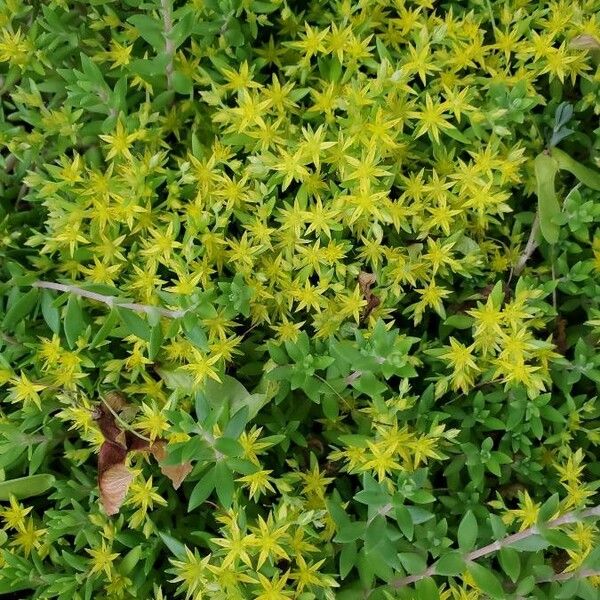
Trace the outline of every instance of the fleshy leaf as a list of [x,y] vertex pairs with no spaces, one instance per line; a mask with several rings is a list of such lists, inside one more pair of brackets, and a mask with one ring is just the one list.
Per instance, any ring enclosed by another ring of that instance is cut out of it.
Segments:
[[538,198],[538,207],[540,223],[540,229],[544,238],[548,243],[553,244],[558,241],[560,228],[555,220],[560,214],[560,206],[556,194],[554,184],[556,174],[558,170],[558,163],[552,157],[545,153],[541,153],[536,157],[535,162],[536,190]]
[[583,184],[588,187],[597,191],[600,191],[600,174],[599,172],[584,165],[575,160],[570,155],[555,147],[552,151],[552,156],[555,160],[559,168],[567,171],[571,173]]

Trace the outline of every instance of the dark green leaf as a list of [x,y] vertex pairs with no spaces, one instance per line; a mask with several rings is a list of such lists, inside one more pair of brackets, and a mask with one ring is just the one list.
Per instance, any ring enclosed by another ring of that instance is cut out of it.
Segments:
[[185,546],[180,542],[169,534],[159,531],[158,533],[161,538],[165,544],[169,549],[176,557],[183,560],[186,556]]
[[447,576],[456,576],[462,573],[465,569],[465,562],[460,552],[451,551],[441,557],[435,564],[435,570],[436,574]]
[[31,312],[37,303],[39,292],[37,288],[35,288],[30,290],[18,298],[10,307],[6,313],[3,320],[2,325],[3,328],[11,330]]
[[395,507],[394,514],[400,530],[409,541],[412,541],[414,533],[414,525],[412,517],[408,509],[404,506],[400,505]]
[[215,487],[216,471],[214,467],[210,468],[196,484],[191,493],[188,504],[188,512],[201,505],[210,495]]
[[248,406],[242,406],[231,418],[224,429],[223,436],[224,437],[235,439],[239,438],[245,427],[249,419],[249,410]]
[[58,308],[53,304],[54,296],[47,290],[42,290],[41,299],[41,308],[44,319],[52,332],[58,334],[60,331],[60,313]]
[[339,408],[338,401],[337,397],[331,394],[327,394],[322,397],[320,403],[322,407],[324,416],[328,419],[332,421],[336,420],[339,414]]
[[415,588],[416,595],[414,596],[414,600],[439,600],[439,590],[437,585],[435,581],[430,577],[421,580],[416,583]]
[[398,556],[402,565],[408,574],[420,574],[427,568],[427,564],[425,560],[421,555],[414,553],[404,552],[400,552]]
[[355,542],[350,542],[345,544],[344,544],[340,553],[339,564],[339,570],[340,576],[343,580],[355,565],[357,558],[357,546]]
[[550,544],[540,535],[532,535],[515,543],[510,544],[510,547],[518,550],[535,552],[547,548]]
[[162,24],[156,20],[147,15],[139,14],[128,18],[128,20],[138,31],[140,35],[154,50],[157,53],[163,50],[165,45],[165,41],[163,33]]
[[566,170],[574,175],[581,183],[590,188],[597,191],[600,191],[600,173],[583,165],[575,160],[570,156],[558,148],[554,148],[552,151],[552,156],[560,169]]
[[138,545],[130,550],[122,559],[119,565],[119,572],[123,575],[127,575],[132,572],[132,571],[139,561],[142,555],[142,546]]
[[218,497],[222,505],[227,509],[231,504],[233,499],[234,489],[234,480],[232,472],[224,460],[221,460],[216,463],[215,470],[215,485]]
[[222,453],[230,457],[236,457],[240,456],[243,452],[243,448],[240,443],[236,440],[229,438],[221,437],[216,440],[215,444],[215,448]]
[[367,551],[371,551],[387,539],[387,531],[386,520],[384,516],[377,514],[367,525],[365,537],[365,546]]
[[70,348],[74,348],[78,338],[85,328],[85,322],[80,300],[76,296],[72,295],[68,298],[64,319],[64,329],[66,338]]
[[157,356],[161,346],[163,339],[163,334],[160,322],[151,328],[148,356],[153,361]]
[[349,522],[340,527],[337,535],[335,536],[334,541],[340,543],[344,543],[351,542],[365,535],[366,527],[366,523],[362,521],[356,521],[354,522]]
[[541,535],[550,545],[567,550],[577,551],[579,547],[576,541],[575,541],[565,533],[555,529],[550,529],[539,527]]

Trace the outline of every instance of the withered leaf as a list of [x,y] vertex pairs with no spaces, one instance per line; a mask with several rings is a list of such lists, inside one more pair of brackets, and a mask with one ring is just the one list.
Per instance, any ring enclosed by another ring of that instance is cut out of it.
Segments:
[[101,475],[107,470],[117,464],[122,463],[124,464],[127,453],[127,449],[112,441],[106,440],[102,445],[99,452],[98,461],[98,474]]
[[381,302],[379,297],[372,292],[371,288],[376,282],[376,276],[372,273],[361,271],[358,277],[358,282],[360,291],[367,303],[363,310],[361,317],[361,321],[364,321],[370,314]]
[[115,442],[107,440],[101,446],[98,459],[98,481],[101,503],[107,515],[112,515],[118,513],[126,495],[133,476],[125,465],[125,459],[127,454],[127,450]]
[[107,393],[104,397],[104,403],[108,405],[113,410],[118,413],[124,409],[127,405],[125,397],[121,392],[115,390]]
[[124,464],[117,464],[108,469],[99,479],[100,498],[103,507],[106,514],[110,516],[118,513],[123,503],[134,475]]
[[[97,422],[105,440],[100,449],[98,459],[98,482],[101,504],[107,515],[117,514],[124,501],[133,477],[133,475],[124,463],[129,452],[148,452],[152,454],[159,464],[162,473],[170,479],[175,489],[178,489],[185,478],[193,468],[189,462],[177,465],[163,465],[167,455],[166,448],[166,440],[159,439],[152,443],[130,430],[125,431],[120,426],[111,410],[105,404],[101,404],[94,410],[94,418]],[[105,399],[106,404],[116,413],[128,410],[128,406],[120,393],[114,393]]]
[[117,423],[114,416],[104,404],[100,404],[95,410],[94,417],[97,422],[101,432],[107,441],[117,444],[123,448],[127,448],[126,434]]
[[362,271],[359,273],[358,280],[359,286],[361,293],[365,296],[369,294],[371,286],[376,283],[376,279],[375,274],[367,272]]
[[190,462],[174,465],[167,465],[163,464],[167,456],[166,447],[166,441],[162,439],[158,439],[154,442],[150,443],[136,436],[127,431],[130,445],[128,445],[129,451],[139,451],[148,452],[153,455],[158,463],[162,473],[170,479],[175,489],[178,489],[185,478],[193,468]]
[[166,444],[164,440],[158,440],[151,445],[149,449],[159,464],[162,473],[171,480],[174,488],[178,489],[187,476],[193,468],[190,462],[188,462],[176,465],[169,465],[163,464],[167,454],[166,451]]
[[572,39],[569,44],[570,47],[575,49],[600,50],[600,41],[592,35],[588,34],[581,34]]

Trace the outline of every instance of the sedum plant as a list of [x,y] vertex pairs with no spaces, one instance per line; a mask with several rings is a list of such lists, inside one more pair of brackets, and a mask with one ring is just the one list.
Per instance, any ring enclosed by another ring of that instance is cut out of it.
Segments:
[[404,599],[439,600],[597,598],[600,585],[599,503],[600,270],[600,58],[600,4],[595,0],[549,1],[297,0],[0,0],[0,595],[8,598],[256,600]]

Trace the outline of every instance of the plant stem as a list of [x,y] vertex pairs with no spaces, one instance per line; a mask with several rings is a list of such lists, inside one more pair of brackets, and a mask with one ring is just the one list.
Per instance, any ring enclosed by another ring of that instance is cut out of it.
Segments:
[[538,246],[538,242],[537,238],[539,230],[539,214],[537,211],[531,228],[531,229],[528,241],[525,248],[513,270],[514,276],[519,276],[525,267],[527,262],[535,250]]
[[136,312],[150,314],[157,313],[162,316],[175,319],[183,317],[189,309],[172,310],[155,306],[136,303],[124,302],[119,302],[116,297],[102,294],[83,289],[77,286],[39,280],[32,284],[33,287],[48,289],[69,293],[78,296],[101,302],[110,307],[125,308]]
[[[464,558],[467,563],[471,562],[496,552],[505,547],[540,533],[538,526],[533,526],[524,530],[495,541],[490,544],[474,550],[467,554]],[[586,518],[593,517],[600,518],[600,505],[580,511],[573,511],[565,514],[551,521],[547,522],[544,526],[545,529],[555,528],[564,525],[579,522]],[[435,564],[430,566],[420,574],[412,575],[393,580],[390,585],[395,588],[401,588],[436,574]],[[560,579],[553,579],[550,581],[556,581]]]
[[171,0],[161,0],[161,11],[164,29],[165,47],[165,52],[168,58],[168,61],[166,66],[167,88],[168,90],[172,89],[172,82],[174,69],[173,62],[175,51],[175,46],[170,36],[173,28]]
[[[556,282],[555,258],[555,248],[553,245],[551,248],[551,270],[552,282]],[[552,291],[553,307],[556,314],[558,312],[557,307],[557,289],[555,284]]]
[[24,346],[20,342],[11,336],[2,332],[0,332],[0,340],[1,340],[7,344],[18,346]]
[[345,381],[347,385],[350,385],[363,374],[361,370],[356,370],[346,377]]

